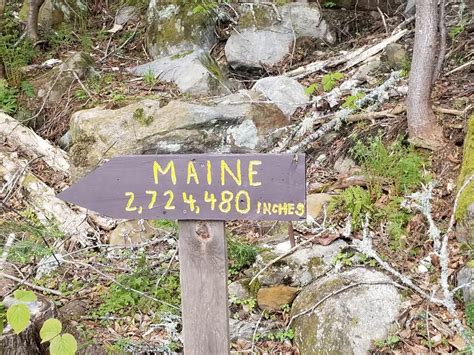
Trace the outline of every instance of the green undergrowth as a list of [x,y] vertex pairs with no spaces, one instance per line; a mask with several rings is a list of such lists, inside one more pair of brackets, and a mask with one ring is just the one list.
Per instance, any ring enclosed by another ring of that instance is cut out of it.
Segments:
[[[132,272],[118,276],[116,279],[119,284],[113,282],[106,291],[102,294],[102,304],[93,313],[94,316],[104,317],[114,315],[118,315],[122,316],[151,312],[159,319],[160,314],[167,313],[177,313],[180,305],[180,292],[179,275],[178,271],[170,270],[165,274],[165,269],[161,270],[151,265],[147,260],[146,256],[142,255],[138,260],[137,264]],[[163,303],[144,297],[140,294],[129,289],[136,290],[149,295],[163,302]],[[161,275],[164,275],[158,286],[157,282]],[[177,309],[169,305],[175,305]]]
[[392,246],[396,248],[402,246],[402,237],[405,232],[405,227],[410,219],[410,214],[400,207],[404,195],[420,188],[422,184],[428,182],[430,178],[425,169],[427,162],[426,158],[414,150],[412,146],[406,145],[401,138],[389,145],[384,144],[381,137],[375,137],[364,143],[359,140],[350,152],[352,156],[361,167],[367,183],[367,188],[353,186],[346,189],[330,204],[330,210],[334,211],[337,208],[352,215],[353,229],[361,229],[364,223],[366,214],[370,215],[372,223],[378,224],[382,222],[386,222],[387,230],[392,239]]
[[238,275],[240,271],[251,266],[255,261],[258,254],[258,248],[252,245],[239,241],[234,238],[228,238],[227,244],[228,244],[229,273],[230,276]]
[[8,220],[0,220],[0,236],[7,236],[13,233],[17,236],[13,244],[9,249],[8,260],[22,264],[33,262],[52,254],[52,250],[48,245],[52,246],[55,241],[64,239],[64,234],[53,224],[46,226],[40,223],[36,216],[29,208],[19,213],[24,217],[20,221]]

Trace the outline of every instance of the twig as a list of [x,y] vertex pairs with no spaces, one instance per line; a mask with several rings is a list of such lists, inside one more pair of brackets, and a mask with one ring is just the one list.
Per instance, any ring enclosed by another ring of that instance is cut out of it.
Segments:
[[474,60],[472,60],[468,62],[450,71],[445,74],[445,76],[447,76],[471,66],[474,62]]
[[132,38],[134,38],[136,34],[138,29],[139,23],[137,23],[133,32],[124,42],[124,43],[119,46],[120,47],[115,48],[99,60],[100,64],[102,62],[117,51],[121,49],[129,43]]
[[262,311],[258,320],[252,336],[252,346],[250,352],[252,355],[254,352],[255,342],[256,334],[258,330],[260,323],[263,317],[264,311]]
[[169,273],[171,267],[174,260],[176,256],[178,251],[178,246],[171,257],[171,258],[167,267],[160,277],[157,281],[156,283],[156,287],[158,287],[163,278]]
[[21,279],[2,272],[0,272],[0,276],[17,282],[21,285],[25,285],[33,289],[47,293],[50,293],[58,296],[62,296],[62,293],[56,290],[54,290],[40,286],[33,284],[29,282],[25,279]]
[[90,99],[93,99],[93,97],[89,90],[87,89],[77,74],[76,71],[73,70],[72,72],[76,80],[77,80],[81,87],[84,91],[88,95]]
[[253,277],[249,283],[249,285],[253,283],[262,273],[272,265],[291,254],[298,249],[303,246],[310,243],[314,240],[322,235],[324,231],[322,231],[316,235],[298,244],[292,248],[287,252],[277,257],[272,260],[267,264]]
[[386,33],[389,34],[388,28],[386,23],[385,16],[379,7],[377,7],[377,9],[381,17],[385,30]]

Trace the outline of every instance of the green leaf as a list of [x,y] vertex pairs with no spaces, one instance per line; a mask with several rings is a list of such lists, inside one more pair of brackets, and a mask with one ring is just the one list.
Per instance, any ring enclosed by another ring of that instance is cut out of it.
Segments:
[[3,333],[4,327],[5,326],[4,321],[1,317],[0,320],[0,335]]
[[62,329],[62,325],[60,321],[59,320],[54,318],[49,318],[51,319],[46,320],[43,325],[40,331],[40,337],[42,341],[41,343],[43,343],[49,341],[54,338],[61,333]]
[[306,88],[305,89],[305,94],[309,96],[311,95],[318,89],[319,85],[316,83],[314,83],[312,84]]
[[28,308],[25,304],[15,304],[10,307],[7,311],[7,320],[9,324],[17,334],[21,333],[25,329],[26,329],[29,323],[30,319],[30,312]]
[[14,292],[14,296],[16,300],[24,302],[33,302],[37,300],[37,298],[35,294],[31,291],[23,290],[17,290]]
[[68,333],[64,334],[56,337],[51,340],[50,351],[50,355],[74,355],[77,350],[77,342],[75,337]]

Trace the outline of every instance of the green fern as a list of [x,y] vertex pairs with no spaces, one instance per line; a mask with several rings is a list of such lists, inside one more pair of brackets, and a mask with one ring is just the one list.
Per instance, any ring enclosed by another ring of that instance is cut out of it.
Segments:
[[334,89],[339,81],[343,79],[344,76],[345,75],[339,72],[330,72],[332,73],[325,74],[322,78],[323,89],[326,93]]

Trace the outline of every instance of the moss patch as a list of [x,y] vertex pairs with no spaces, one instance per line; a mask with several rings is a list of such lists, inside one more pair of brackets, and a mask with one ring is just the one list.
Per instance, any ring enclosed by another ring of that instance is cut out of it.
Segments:
[[258,6],[254,6],[241,15],[239,22],[239,28],[250,28],[254,27],[260,29],[268,27],[272,25],[275,21],[273,14],[274,12],[264,5],[260,6],[256,5]]
[[148,116],[144,113],[144,109],[142,108],[138,108],[134,111],[133,115],[133,119],[141,125],[144,126],[149,126],[153,121],[153,116],[149,115]]
[[84,134],[80,134],[75,140],[74,144],[70,150],[70,154],[72,162],[75,166],[87,166],[88,157],[91,147],[96,141],[94,137]]
[[[468,122],[468,127],[466,136],[464,144],[463,161],[460,174],[458,180],[458,190],[470,176],[474,175],[474,113],[470,118]],[[466,215],[467,210],[469,206],[474,202],[474,181],[468,186],[466,187],[459,200],[458,209],[457,207],[456,216],[457,220],[462,220]]]

